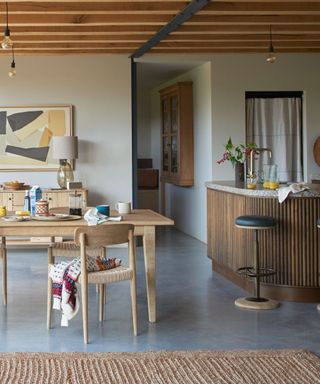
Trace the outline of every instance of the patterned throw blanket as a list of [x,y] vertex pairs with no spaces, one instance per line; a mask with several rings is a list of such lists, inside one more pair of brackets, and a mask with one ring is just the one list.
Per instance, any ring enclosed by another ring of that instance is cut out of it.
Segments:
[[[81,259],[76,258],[68,262],[65,261],[55,264],[50,268],[49,275],[53,282],[52,295],[53,293],[53,308],[62,311],[61,326],[68,326],[68,320],[71,320],[77,313],[79,309],[79,300],[77,291],[76,282],[81,272]],[[121,263],[121,259],[111,258],[97,258],[86,256],[87,272],[102,271],[118,267]]]

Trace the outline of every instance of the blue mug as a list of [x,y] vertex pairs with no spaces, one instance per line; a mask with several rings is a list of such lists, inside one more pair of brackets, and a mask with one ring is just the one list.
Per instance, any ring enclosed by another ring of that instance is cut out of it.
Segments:
[[96,208],[98,212],[106,216],[110,216],[110,206],[108,205],[97,205]]

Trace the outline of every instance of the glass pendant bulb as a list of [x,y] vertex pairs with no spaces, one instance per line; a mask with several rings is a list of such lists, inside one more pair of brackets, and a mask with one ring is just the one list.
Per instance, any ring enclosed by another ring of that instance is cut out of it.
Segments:
[[268,63],[274,63],[276,61],[276,57],[272,44],[271,44],[269,48],[269,52],[266,60]]
[[13,44],[13,42],[10,37],[10,31],[8,21],[8,4],[6,1],[6,26],[4,32],[4,38],[1,43],[2,48],[4,49],[8,49],[12,48]]
[[11,78],[16,76],[16,70],[14,68],[10,68],[12,69],[8,72],[9,77]]
[[12,57],[11,68],[9,72],[8,73],[9,77],[15,77],[16,75],[15,63],[14,56],[14,48],[12,44]]
[[10,37],[10,35],[5,35],[4,39],[2,41],[1,45],[3,49],[8,49],[12,48],[13,44],[13,42]]
[[276,56],[274,50],[272,39],[272,28],[270,24],[270,41],[269,46],[268,55],[266,59],[267,62],[270,63],[274,63],[276,60]]

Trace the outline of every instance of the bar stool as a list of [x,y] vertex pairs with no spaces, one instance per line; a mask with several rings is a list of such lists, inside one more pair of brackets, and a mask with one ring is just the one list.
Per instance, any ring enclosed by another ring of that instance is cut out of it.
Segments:
[[235,304],[237,307],[249,309],[264,309],[264,310],[277,308],[280,304],[278,302],[271,299],[260,297],[260,278],[276,274],[274,270],[260,267],[259,250],[258,231],[273,228],[277,224],[276,219],[268,216],[257,216],[251,215],[249,216],[240,216],[236,218],[235,225],[239,228],[254,230],[254,266],[248,266],[242,267],[237,270],[238,273],[254,279],[254,296],[252,297],[239,298],[235,300]]
[[[320,230],[320,218],[318,219],[317,220],[317,226]],[[320,303],[318,304],[317,305],[317,310],[320,311]]]

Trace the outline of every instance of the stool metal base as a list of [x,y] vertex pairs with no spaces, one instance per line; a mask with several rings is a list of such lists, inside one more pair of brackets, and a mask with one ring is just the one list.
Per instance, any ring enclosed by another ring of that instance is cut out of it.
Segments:
[[250,309],[265,310],[275,309],[275,308],[279,307],[279,303],[277,301],[270,299],[264,298],[260,298],[258,299],[254,297],[245,297],[243,298],[239,298],[235,300],[235,305],[240,308]]
[[320,304],[317,304],[317,310],[320,311]]

